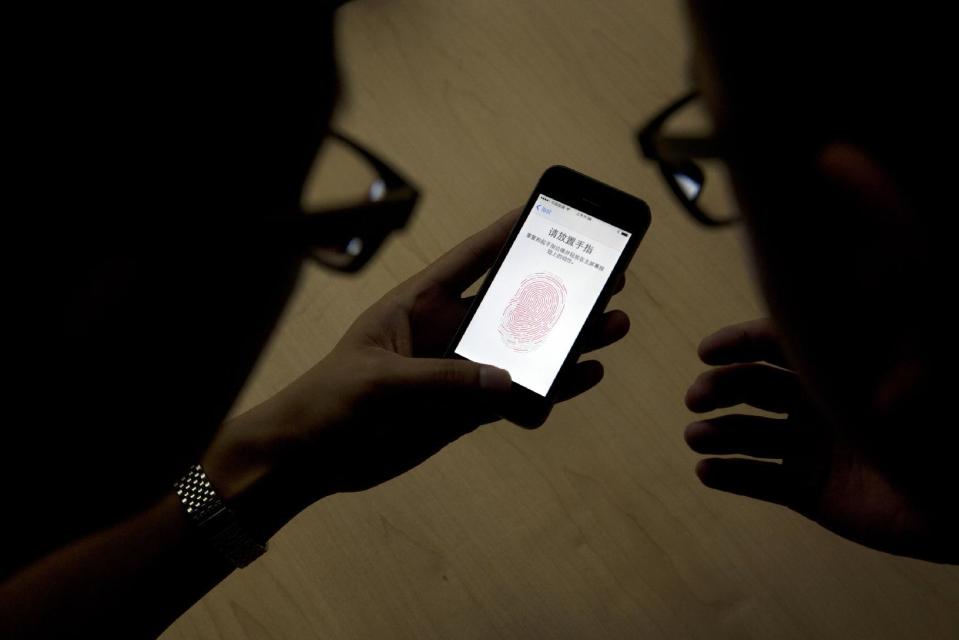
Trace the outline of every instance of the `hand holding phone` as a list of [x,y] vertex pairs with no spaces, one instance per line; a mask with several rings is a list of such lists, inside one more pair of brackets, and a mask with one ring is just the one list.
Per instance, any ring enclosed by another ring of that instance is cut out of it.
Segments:
[[556,381],[562,371],[575,364],[580,352],[583,328],[605,308],[617,280],[624,271],[651,221],[648,206],[641,200],[570,169],[556,165],[547,170],[538,183],[451,344],[447,355],[508,369],[513,380],[512,396],[505,417],[527,427],[543,423],[556,397]]
[[[308,504],[330,493],[368,489],[417,465],[454,440],[484,424],[498,420],[512,392],[509,379],[484,379],[484,365],[443,357],[472,300],[462,294],[491,267],[519,218],[519,209],[472,235],[414,276],[403,282],[363,312],[326,357],[271,399],[248,412],[226,422],[202,460],[209,476],[220,479],[219,488],[228,496],[253,482],[265,490],[255,490],[246,506],[278,526]],[[594,386],[602,376],[601,363],[591,360],[576,364],[557,381],[556,400],[572,399]],[[601,348],[622,339],[629,325],[624,313],[613,310],[589,327],[583,341],[584,351]],[[253,476],[265,473],[268,477],[264,485]]]

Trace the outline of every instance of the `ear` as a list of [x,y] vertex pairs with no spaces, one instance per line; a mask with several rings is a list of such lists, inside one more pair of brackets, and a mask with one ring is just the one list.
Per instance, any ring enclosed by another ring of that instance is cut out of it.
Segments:
[[824,179],[837,193],[853,206],[854,211],[849,211],[850,215],[867,215],[870,219],[862,221],[874,228],[891,224],[898,228],[908,224],[913,216],[911,210],[895,177],[869,152],[857,145],[844,142],[831,142],[822,148],[816,158],[816,167]]

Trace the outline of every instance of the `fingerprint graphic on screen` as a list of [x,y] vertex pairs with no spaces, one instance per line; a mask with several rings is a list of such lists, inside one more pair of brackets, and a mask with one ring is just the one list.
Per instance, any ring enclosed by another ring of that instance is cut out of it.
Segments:
[[546,337],[558,320],[563,311],[566,297],[566,288],[558,276],[550,273],[536,273],[525,278],[503,312],[498,329],[503,342],[514,351],[527,352],[535,350]]

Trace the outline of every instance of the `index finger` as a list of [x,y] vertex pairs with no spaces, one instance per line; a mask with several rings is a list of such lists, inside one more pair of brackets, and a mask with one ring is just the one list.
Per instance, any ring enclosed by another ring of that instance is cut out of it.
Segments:
[[710,365],[721,365],[764,361],[782,367],[790,367],[780,345],[779,334],[769,318],[764,318],[728,326],[719,330],[703,339],[699,346],[698,353],[703,362]]
[[508,213],[489,226],[473,235],[446,253],[416,276],[420,283],[426,285],[440,285],[448,289],[462,292],[488,270],[506,241],[512,228],[518,219],[521,209],[517,208]]

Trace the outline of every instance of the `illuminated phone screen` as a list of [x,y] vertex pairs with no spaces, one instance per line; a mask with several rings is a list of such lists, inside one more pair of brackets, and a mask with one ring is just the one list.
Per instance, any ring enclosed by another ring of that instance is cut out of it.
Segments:
[[493,365],[508,370],[514,382],[545,397],[630,238],[630,233],[544,195],[540,194],[454,351],[458,355],[476,362]]

